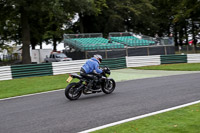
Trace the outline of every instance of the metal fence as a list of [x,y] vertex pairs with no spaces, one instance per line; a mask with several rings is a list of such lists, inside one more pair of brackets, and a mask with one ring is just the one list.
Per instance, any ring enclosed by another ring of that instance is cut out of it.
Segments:
[[0,61],[5,61],[18,60],[21,58],[21,55],[17,54],[10,54],[8,55],[1,55],[0,57]]
[[129,47],[122,49],[103,50],[101,51],[97,50],[91,51],[81,52],[83,51],[77,52],[66,52],[66,54],[74,60],[86,59],[90,58],[95,54],[100,54],[104,59],[115,58],[123,57],[128,56],[141,56],[158,55],[164,55],[175,54],[175,51],[174,46],[139,46],[137,47]]
[[131,32],[110,32],[109,35],[109,37],[119,37],[128,36],[132,36],[134,34]]
[[184,45],[182,46],[175,46],[175,50],[177,54],[183,54],[181,53],[187,54],[196,53],[200,53],[200,47],[198,44],[196,47],[193,45]]
[[84,33],[80,34],[65,34],[63,35],[64,39],[78,38],[90,38],[99,37],[103,37],[103,34],[101,33]]

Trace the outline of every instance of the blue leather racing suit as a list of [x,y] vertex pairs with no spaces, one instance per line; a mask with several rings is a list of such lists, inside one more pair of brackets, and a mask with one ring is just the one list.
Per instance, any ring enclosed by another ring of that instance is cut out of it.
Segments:
[[92,73],[93,73],[94,70],[96,74],[97,72],[99,74],[103,72],[101,71],[103,70],[99,69],[99,64],[97,59],[96,58],[92,58],[86,61],[86,62],[82,67],[85,71],[87,74]]

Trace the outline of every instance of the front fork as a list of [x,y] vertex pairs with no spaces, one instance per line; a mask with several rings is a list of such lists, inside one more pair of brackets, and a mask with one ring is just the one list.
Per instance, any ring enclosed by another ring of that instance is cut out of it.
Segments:
[[109,83],[109,79],[106,77],[102,77],[103,82],[102,83],[103,87],[106,88],[108,87]]

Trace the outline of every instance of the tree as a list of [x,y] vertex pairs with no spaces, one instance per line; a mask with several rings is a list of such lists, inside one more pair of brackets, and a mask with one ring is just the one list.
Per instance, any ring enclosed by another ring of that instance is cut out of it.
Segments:
[[83,23],[85,23],[84,20],[85,17],[92,16],[92,15],[96,16],[102,12],[102,8],[105,7],[107,7],[106,2],[106,0],[71,0],[70,3],[70,7],[71,7],[70,9],[76,13],[77,15],[78,13],[79,19],[78,23],[79,29],[79,31],[82,33],[87,31],[87,28],[85,31],[85,26],[87,26]]
[[102,6],[101,11],[98,15],[92,14],[86,14],[80,19],[82,19],[82,23],[85,29],[83,30],[86,32],[104,32],[102,33],[107,34],[110,32],[125,31],[129,31],[133,30],[135,32],[143,32],[147,29],[153,25],[150,20],[151,18],[151,12],[156,9],[155,8],[151,3],[150,1],[146,0],[126,0],[122,1],[118,0],[110,0],[105,2],[107,6]]
[[71,20],[72,20],[75,14],[71,7],[71,1],[67,0],[55,0],[54,6],[53,6],[52,10],[49,10],[47,14],[46,20],[45,21],[49,22],[47,23],[46,24],[45,29],[44,40],[46,40],[47,44],[50,41],[54,42],[53,43],[53,50],[56,51],[57,42],[61,42],[63,38],[63,35],[68,29],[72,24]]
[[[193,41],[194,40],[196,40],[196,35],[198,34],[200,27],[199,28],[200,22],[199,14],[200,10],[200,1],[198,0],[180,0],[176,7],[174,8],[176,8],[174,17],[173,22],[179,24],[179,26],[178,26],[180,30],[179,35],[179,39],[184,38],[186,38],[187,42],[186,44],[188,44],[188,34],[192,34]],[[185,30],[185,37],[182,37],[182,33],[183,27]],[[195,25],[194,22],[199,22],[199,25]],[[194,44],[196,48],[196,43],[194,43]]]
[[[19,23],[15,23],[15,25],[18,24],[18,25],[21,29],[21,33],[22,47],[22,62],[23,64],[27,64],[31,63],[30,56],[30,30],[29,21],[30,11],[32,10],[36,10],[34,5],[37,4],[39,5],[39,3],[33,3],[36,1],[27,1],[23,0],[19,1],[15,0],[6,0],[8,1],[4,1],[3,12],[4,13],[9,10],[10,12],[7,13],[7,17],[4,22],[9,21],[15,21]],[[19,18],[20,19],[15,19],[17,18],[12,16],[18,16]]]
[[[29,0],[19,0],[21,1],[15,0],[6,0],[2,1],[1,1],[0,5],[2,8],[0,9],[2,14],[6,14],[6,17],[3,19],[1,21],[2,26],[0,26],[1,30],[0,31],[2,37],[4,37],[4,40],[8,40],[10,36],[18,36],[18,40],[21,40],[23,45],[22,46],[22,62],[23,64],[27,64],[31,63],[30,56],[30,42],[32,42],[33,48],[34,48],[36,44],[41,43],[44,39],[49,40],[49,38],[44,34],[51,33],[53,42],[54,42],[54,50],[56,46],[56,42],[58,39],[58,35],[60,40],[61,37],[62,39],[62,33],[63,33],[61,29],[65,23],[65,22],[69,20],[66,16],[70,16],[66,10],[64,10],[65,6],[70,2],[67,0],[39,0],[35,1]],[[14,26],[18,27],[17,29],[20,29],[20,34],[16,29],[14,33],[12,33],[12,29],[11,27],[8,31],[3,29],[5,26],[8,27],[8,22],[13,22]],[[6,32],[9,32],[9,35],[6,34]],[[9,39],[13,39],[13,37],[12,38]],[[47,30],[49,31],[44,31]]]
[[21,35],[19,32],[20,28],[19,30],[19,23],[20,17],[15,14],[14,12],[14,8],[16,7],[12,6],[8,6],[6,3],[6,1],[0,1],[0,47],[4,45],[8,42],[15,41],[16,43],[20,43],[21,40],[19,39]]

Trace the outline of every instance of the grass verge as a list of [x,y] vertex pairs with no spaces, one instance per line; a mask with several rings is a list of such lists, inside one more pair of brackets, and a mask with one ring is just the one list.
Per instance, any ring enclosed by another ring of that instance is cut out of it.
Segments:
[[10,97],[23,95],[35,93],[54,90],[65,88],[68,84],[66,81],[67,77],[68,79],[68,74],[64,74],[62,75],[47,76],[37,77],[23,78],[10,80],[2,81],[0,81],[0,99]]
[[93,132],[94,133],[199,133],[200,131],[200,122],[199,124],[200,116],[200,103],[198,104],[192,105],[190,106],[175,110],[156,115],[141,119],[129,122],[111,127]]
[[200,71],[200,63],[182,63],[180,64],[167,64],[156,66],[151,66],[137,67],[133,67],[133,69],[137,69],[150,70],[163,70],[178,71]]

